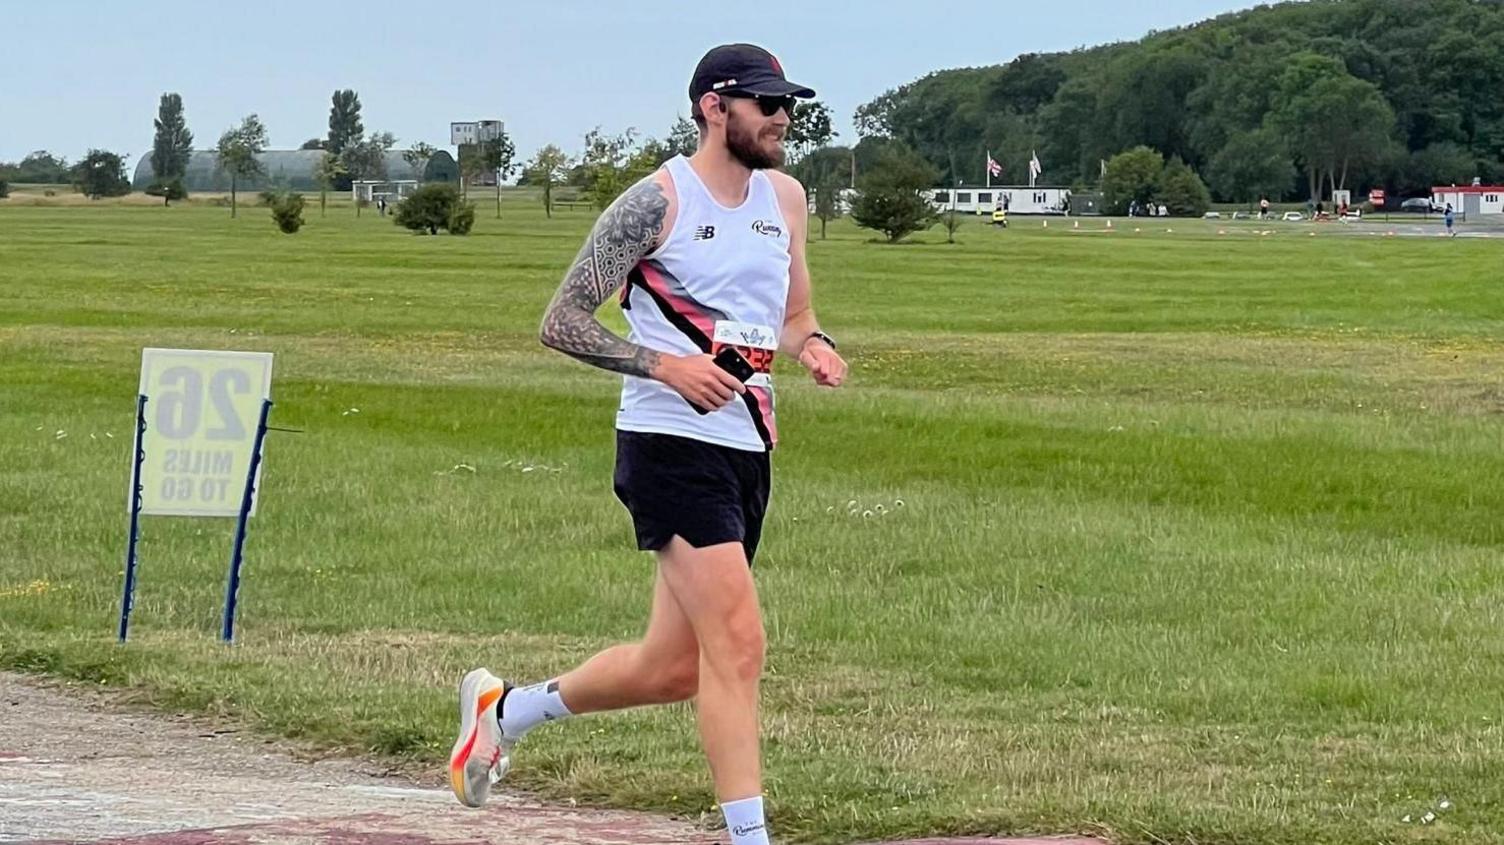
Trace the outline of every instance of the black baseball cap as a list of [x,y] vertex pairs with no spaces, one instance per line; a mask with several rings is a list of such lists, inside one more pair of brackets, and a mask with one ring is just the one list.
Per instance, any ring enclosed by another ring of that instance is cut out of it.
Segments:
[[793,96],[803,98],[814,98],[814,90],[787,80],[780,62],[767,50],[752,44],[739,43],[717,46],[706,53],[695,69],[689,88],[690,101],[697,113],[699,99],[706,93],[742,94],[764,96]]

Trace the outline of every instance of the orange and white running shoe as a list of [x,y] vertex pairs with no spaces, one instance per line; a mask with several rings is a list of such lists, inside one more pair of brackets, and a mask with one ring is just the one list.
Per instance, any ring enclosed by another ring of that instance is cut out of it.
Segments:
[[503,733],[498,722],[498,710],[501,701],[513,685],[493,676],[483,667],[468,673],[461,682],[459,697],[461,728],[449,761],[450,784],[457,799],[468,807],[481,807],[487,800],[491,786],[503,777],[510,765],[509,753],[518,740]]

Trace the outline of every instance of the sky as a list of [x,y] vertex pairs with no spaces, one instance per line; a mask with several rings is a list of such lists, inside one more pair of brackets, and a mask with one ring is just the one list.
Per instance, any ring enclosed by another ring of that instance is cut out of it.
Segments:
[[391,131],[403,147],[420,140],[448,149],[450,121],[501,119],[522,160],[550,142],[576,155],[585,133],[597,126],[614,135],[630,127],[663,138],[679,115],[688,116],[687,82],[698,59],[715,44],[745,40],[775,52],[791,80],[814,88],[836,117],[837,143],[856,141],[851,115],[860,104],[935,70],[1005,63],[1023,53],[1060,51],[1135,38],[1256,5],[1228,0],[1053,0],[1049,2],[821,2],[726,4],[672,0],[585,3],[580,0],[455,0],[437,5],[387,2],[226,2],[29,0],[0,4],[7,35],[0,57],[0,161],[16,161],[41,148],[75,161],[93,147],[126,154],[129,169],[150,152],[159,97],[164,91],[181,93],[196,149],[213,148],[220,134],[253,112],[267,125],[272,149],[288,149],[325,134],[332,91],[351,87],[359,93],[366,132]]

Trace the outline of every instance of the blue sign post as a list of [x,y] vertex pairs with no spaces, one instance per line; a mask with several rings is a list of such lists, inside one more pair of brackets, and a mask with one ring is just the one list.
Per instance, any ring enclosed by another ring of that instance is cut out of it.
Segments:
[[247,525],[255,492],[255,486],[261,459],[262,449],[267,429],[267,419],[273,403],[269,400],[263,400],[248,472],[241,502],[227,583],[225,606],[222,623],[221,640],[226,643],[233,642],[234,625]]
[[147,395],[138,395],[136,427],[133,448],[132,474],[129,492],[129,530],[123,593],[118,630],[118,642],[123,643],[127,640],[130,613],[132,608],[137,562],[137,544],[139,532],[139,519],[141,508],[141,469],[144,456],[142,441],[145,429],[145,409],[148,399]]

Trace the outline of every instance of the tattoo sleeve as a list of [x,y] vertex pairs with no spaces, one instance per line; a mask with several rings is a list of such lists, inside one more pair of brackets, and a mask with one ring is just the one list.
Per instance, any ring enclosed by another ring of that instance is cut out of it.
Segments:
[[595,310],[624,284],[631,269],[652,249],[662,230],[668,203],[659,184],[650,176],[628,189],[600,217],[550,303],[541,323],[540,340],[545,345],[602,369],[648,378],[660,362],[660,353],[629,342],[605,328],[595,317]]

